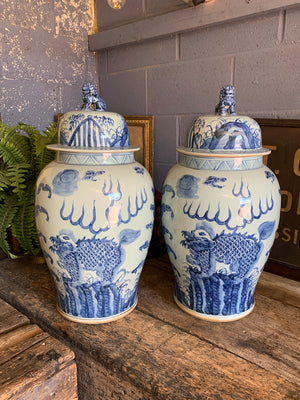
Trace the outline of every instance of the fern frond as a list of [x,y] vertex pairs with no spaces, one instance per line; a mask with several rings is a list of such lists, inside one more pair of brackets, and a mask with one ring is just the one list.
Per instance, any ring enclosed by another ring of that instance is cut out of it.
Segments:
[[56,158],[56,152],[52,150],[45,148],[43,152],[43,155],[40,160],[39,168],[40,172],[42,169]]
[[3,137],[7,128],[6,124],[5,124],[1,122],[0,123],[0,137]]
[[31,158],[31,151],[30,140],[27,134],[22,134],[19,125],[11,126],[13,127],[8,127],[4,124],[0,122],[0,141],[2,144],[2,146],[6,146],[4,149],[4,161],[7,162],[5,155],[8,151],[9,154],[8,157],[11,158],[11,153],[13,152],[13,156],[12,162],[30,162]]
[[6,196],[6,197],[2,195],[2,200],[0,206],[0,246],[5,253],[12,258],[16,258],[10,251],[10,247],[7,238],[7,231],[11,226],[14,218],[18,210],[18,200],[16,196]]
[[9,248],[9,244],[7,238],[7,229],[11,228],[13,234],[19,242],[21,248],[28,253],[34,254],[41,249],[35,223],[35,212],[34,207],[36,178],[44,167],[55,158],[55,152],[47,149],[46,146],[57,142],[57,123],[52,124],[41,134],[37,128],[30,125],[20,123],[14,126],[9,127],[0,122],[0,246],[9,256],[13,257]]
[[48,137],[49,141],[48,145],[49,144],[57,143],[58,124],[57,122],[53,122],[55,123],[51,123],[48,127],[47,126],[43,132],[43,133]]
[[31,143],[34,143],[35,139],[41,135],[41,134],[37,128],[31,125],[19,122],[16,126],[18,130],[24,132],[29,138]]
[[20,151],[22,153],[24,162],[30,164],[32,161],[32,148],[31,143],[29,137],[19,134],[17,134],[10,139],[9,142],[13,143],[14,147]]
[[10,180],[7,176],[7,171],[6,169],[2,169],[1,171],[0,169],[0,194],[1,192],[1,191],[8,188],[10,184]]
[[0,206],[1,208],[1,204],[4,202],[7,195],[7,192],[2,189],[1,191],[0,189]]
[[19,204],[18,210],[14,216],[12,224],[12,233],[17,239],[22,249],[26,251],[26,253],[33,253],[40,248],[39,243],[35,222],[34,195],[34,184],[28,186],[23,202]]
[[15,147],[13,143],[2,140],[0,140],[0,156],[3,160],[3,161],[9,165],[13,165],[19,163],[26,163],[27,160],[19,149]]
[[0,121],[0,137],[1,139],[5,139],[11,137],[17,130],[16,126],[8,126],[4,123]]
[[6,176],[9,180],[12,188],[12,192],[17,194],[21,199],[23,194],[23,193],[27,186],[27,181],[30,176],[31,165],[29,164],[18,164],[8,167],[7,171]]

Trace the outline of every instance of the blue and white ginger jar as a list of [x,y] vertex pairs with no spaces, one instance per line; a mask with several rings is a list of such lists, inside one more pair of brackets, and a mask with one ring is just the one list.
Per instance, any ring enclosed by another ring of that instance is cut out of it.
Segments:
[[59,122],[58,144],[47,146],[57,152],[57,159],[46,167],[39,176],[36,188],[36,224],[43,252],[56,286],[58,301],[58,310],[67,318],[76,322],[91,323],[100,323],[115,320],[124,316],[133,310],[137,302],[137,288],[140,275],[147,253],[153,228],[154,206],[153,185],[151,177],[145,168],[134,160],[134,152],[140,149],[130,145],[128,129],[126,121],[121,115],[105,111],[105,104],[98,96],[94,84],[85,84],[83,88],[84,98],[83,110],[65,113]]
[[175,277],[175,300],[178,306],[188,313],[199,318],[214,321],[229,321],[239,319],[250,313],[254,306],[254,293],[257,282],[270,253],[274,241],[280,213],[280,189],[277,179],[270,169],[263,165],[263,156],[269,154],[270,150],[261,147],[261,131],[257,122],[246,116],[240,116],[235,114],[234,90],[233,86],[225,86],[220,92],[220,102],[216,108],[217,115],[200,116],[194,123],[187,137],[187,147],[178,147],[179,163],[170,170],[164,183],[161,209],[163,230],[169,257],[172,264]]

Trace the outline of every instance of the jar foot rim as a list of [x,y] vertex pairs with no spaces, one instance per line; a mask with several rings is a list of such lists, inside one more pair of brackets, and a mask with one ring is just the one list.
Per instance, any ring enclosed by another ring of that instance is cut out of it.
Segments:
[[132,312],[135,308],[137,304],[137,300],[132,307],[118,314],[113,315],[111,316],[99,318],[87,318],[78,316],[74,316],[70,314],[66,313],[57,305],[56,306],[57,309],[60,314],[67,319],[73,322],[75,322],[85,324],[100,324],[112,322],[116,321],[126,316]]
[[247,310],[243,312],[237,314],[227,315],[214,315],[201,313],[191,309],[185,306],[177,299],[175,293],[174,296],[174,300],[178,307],[182,309],[185,312],[199,319],[201,319],[213,322],[229,322],[238,320],[243,318],[250,314],[253,310],[255,305],[255,303]]

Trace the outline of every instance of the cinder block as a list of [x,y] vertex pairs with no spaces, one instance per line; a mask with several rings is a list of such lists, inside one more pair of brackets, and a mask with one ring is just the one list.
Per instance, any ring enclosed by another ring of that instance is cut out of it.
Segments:
[[[193,123],[200,114],[202,114],[201,110],[200,109],[198,114],[182,116],[179,119],[179,145],[181,146],[185,146],[186,142],[187,136],[191,128]],[[214,110],[213,109],[210,113],[210,114],[214,114]],[[216,96],[216,105],[218,100],[218,96]]]
[[300,40],[300,4],[299,6],[291,9],[288,9],[286,13],[286,24],[285,41],[294,43],[298,42],[299,44]]
[[162,192],[163,183],[166,177],[168,172],[170,169],[175,163],[173,164],[167,164],[159,163],[155,163],[154,166],[154,185],[157,191]]
[[118,25],[123,24],[129,21],[134,21],[134,20],[143,18],[143,0],[127,0],[126,5],[122,9],[118,10],[114,10],[109,6],[106,1],[97,1],[97,9],[96,7],[97,16],[98,30],[102,30],[106,28],[111,28]]
[[[92,52],[90,54],[86,48],[84,48],[84,52],[82,61],[84,63],[84,67],[81,72],[81,77],[83,74],[83,79],[82,83],[87,82],[93,82],[97,83],[98,81],[98,72],[96,66],[97,61],[96,60],[96,54]],[[80,74],[78,74],[77,82],[81,83],[80,82]],[[82,67],[82,63],[80,64]]]
[[168,37],[155,40],[147,41],[133,45],[123,46],[108,50],[108,72],[112,72],[155,65],[162,64],[169,62],[175,61],[176,57],[176,37]]
[[102,75],[107,73],[107,50],[102,50],[104,51],[98,52],[97,51],[96,56],[97,70],[98,74],[101,78]]
[[252,113],[263,110],[263,111],[300,110],[300,53],[298,45],[292,46],[281,46],[275,49],[266,50],[258,52],[241,54],[236,57],[235,78],[237,106],[238,112]]
[[122,114],[142,115],[147,114],[146,99],[146,72],[141,70],[137,71],[124,72],[117,74],[105,75],[100,78],[101,96],[106,102],[108,111],[113,111]]
[[177,9],[188,7],[188,5],[182,0],[163,0],[165,1],[157,0],[148,0],[146,3],[146,7],[148,15],[149,14],[160,14],[176,10]]
[[246,51],[272,47],[276,46],[278,26],[279,13],[272,13],[256,18],[251,18],[240,21],[228,23],[201,29],[187,33],[182,33],[180,41],[180,52],[182,60],[193,59],[202,59],[208,57],[222,56],[228,54],[235,54]]
[[219,93],[220,87],[231,82],[231,66],[232,62],[230,57],[215,58],[199,61],[183,62],[175,63],[160,67],[148,70],[148,80],[149,88],[148,92],[149,98],[149,113],[161,115],[164,114],[174,114],[197,113],[201,110],[204,112],[211,112],[214,108],[216,100],[216,93]]
[[154,156],[155,163],[176,163],[176,147],[178,144],[177,135],[177,127],[176,116],[158,116],[155,120]]

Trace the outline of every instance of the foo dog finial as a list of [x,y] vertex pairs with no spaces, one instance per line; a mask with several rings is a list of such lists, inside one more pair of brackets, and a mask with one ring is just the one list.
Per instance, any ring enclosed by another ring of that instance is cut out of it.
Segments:
[[229,85],[222,87],[222,88],[220,92],[219,101],[215,109],[216,114],[218,114],[222,116],[226,116],[227,112],[232,115],[236,115],[235,108],[235,100],[234,98],[235,94],[235,90],[234,86]]
[[97,92],[96,86],[94,83],[90,82],[91,83],[84,83],[82,88],[83,96],[83,104],[81,108],[83,110],[96,110],[105,111],[106,109],[106,104],[100,97]]

